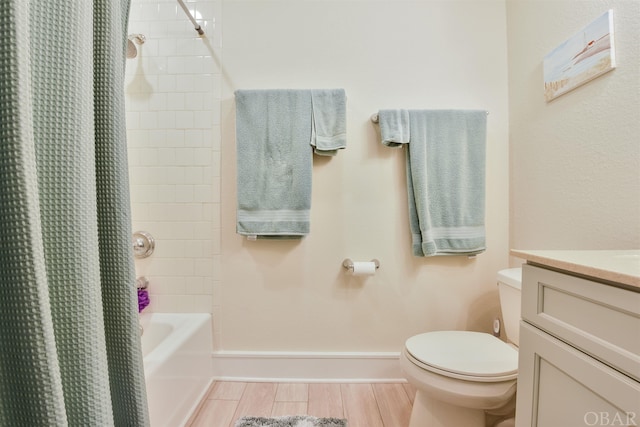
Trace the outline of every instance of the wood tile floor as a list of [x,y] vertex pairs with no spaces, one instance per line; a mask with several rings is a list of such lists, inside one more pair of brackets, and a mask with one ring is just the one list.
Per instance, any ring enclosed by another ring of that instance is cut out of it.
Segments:
[[257,416],[310,415],[318,417],[328,417],[347,418],[349,427],[408,427],[415,391],[411,385],[404,383],[376,383],[372,384],[356,383],[256,383],[234,382],[215,382],[189,427],[233,427],[236,420],[243,416]]

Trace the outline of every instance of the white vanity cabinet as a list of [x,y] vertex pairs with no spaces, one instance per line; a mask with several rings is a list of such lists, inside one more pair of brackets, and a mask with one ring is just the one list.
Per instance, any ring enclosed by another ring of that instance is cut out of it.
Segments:
[[520,330],[519,365],[516,417],[516,427],[633,426],[640,426],[640,287],[614,282],[597,277],[591,277],[530,262],[523,266],[522,301],[522,318]]

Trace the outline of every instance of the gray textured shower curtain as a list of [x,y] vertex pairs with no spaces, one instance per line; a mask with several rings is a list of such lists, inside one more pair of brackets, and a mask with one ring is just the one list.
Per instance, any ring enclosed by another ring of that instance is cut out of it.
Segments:
[[0,426],[144,426],[149,424],[144,377],[137,325],[137,309],[132,256],[123,95],[124,58],[129,0],[0,0]]

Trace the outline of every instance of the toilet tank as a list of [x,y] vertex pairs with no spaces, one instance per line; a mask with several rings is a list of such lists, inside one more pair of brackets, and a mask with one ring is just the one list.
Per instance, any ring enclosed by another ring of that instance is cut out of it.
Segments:
[[522,268],[513,268],[499,271],[497,277],[500,302],[502,313],[504,328],[507,340],[517,346],[519,345],[519,324],[521,316],[521,298]]

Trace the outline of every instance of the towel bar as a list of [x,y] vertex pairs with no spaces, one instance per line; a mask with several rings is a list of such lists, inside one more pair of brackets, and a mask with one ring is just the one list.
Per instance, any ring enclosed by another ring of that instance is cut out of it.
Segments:
[[[370,118],[371,121],[376,124],[379,123],[379,117],[378,113],[374,113]],[[489,111],[486,111],[486,114],[489,115]]]

